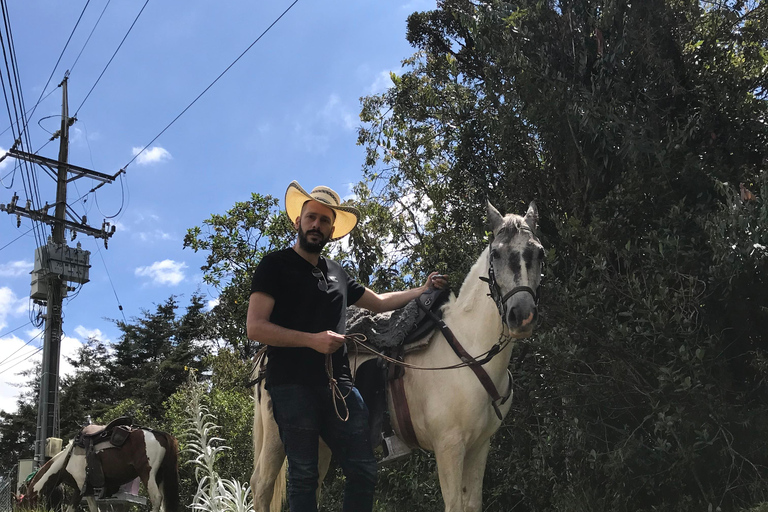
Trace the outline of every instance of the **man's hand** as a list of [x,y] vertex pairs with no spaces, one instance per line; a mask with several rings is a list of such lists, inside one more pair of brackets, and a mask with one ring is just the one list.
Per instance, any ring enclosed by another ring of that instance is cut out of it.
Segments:
[[442,289],[448,286],[447,276],[439,274],[437,271],[430,273],[424,286],[425,289],[434,288]]
[[324,354],[331,354],[338,350],[345,342],[345,337],[342,335],[332,331],[326,331],[322,332],[316,333],[313,336],[312,348],[317,351]]

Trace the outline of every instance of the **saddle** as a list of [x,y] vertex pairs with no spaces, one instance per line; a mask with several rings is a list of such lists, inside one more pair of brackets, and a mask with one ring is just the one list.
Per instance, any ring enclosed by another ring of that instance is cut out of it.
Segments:
[[105,480],[103,469],[96,450],[97,445],[104,449],[103,443],[110,443],[106,448],[123,446],[131,432],[138,428],[133,426],[132,417],[120,417],[103,426],[93,424],[84,426],[76,437],[73,443],[74,447],[82,448],[85,452],[86,468],[86,479],[82,493],[86,495],[91,493],[98,494],[98,498],[104,498]]
[[[355,378],[355,383],[369,410],[369,420],[370,438],[374,448],[383,441],[384,455],[383,463],[387,463],[410,453],[410,449],[395,436],[387,410],[387,391],[397,393],[401,386],[404,368],[379,358],[373,368],[367,363],[359,368]],[[449,300],[450,289],[430,289],[405,307],[404,311],[413,306],[417,312],[410,320],[410,327],[404,334],[397,345],[383,348],[382,351],[394,359],[402,361],[406,353],[426,347],[429,341],[428,336],[437,326],[435,318],[442,319],[441,307]],[[393,402],[396,408],[408,405],[402,400],[394,398]],[[348,325],[348,332],[356,332],[355,326]],[[373,331],[378,329],[374,321]],[[403,413],[397,411],[398,417]]]

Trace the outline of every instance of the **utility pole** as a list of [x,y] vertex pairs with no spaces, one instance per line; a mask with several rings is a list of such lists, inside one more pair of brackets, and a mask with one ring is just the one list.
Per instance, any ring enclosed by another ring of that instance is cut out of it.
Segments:
[[[39,468],[45,461],[45,450],[46,438],[59,438],[58,405],[59,369],[61,343],[63,294],[62,287],[66,285],[58,274],[49,271],[47,275],[47,308],[45,320],[45,333],[41,376],[39,394],[37,429],[35,447],[35,463]],[[66,244],[64,232],[64,222],[66,215],[67,177],[68,171],[66,166],[68,159],[69,125],[67,84],[68,80],[66,75],[62,83],[62,117],[61,121],[55,211],[52,233],[52,242],[60,246]]]
[[[67,295],[67,282],[84,283],[89,281],[89,252],[81,249],[79,242],[76,249],[66,245],[65,230],[70,228],[73,240],[78,231],[104,240],[105,245],[116,229],[105,221],[101,230],[87,226],[85,216],[79,222],[67,219],[67,183],[82,176],[100,180],[104,184],[113,181],[123,170],[111,176],[68,164],[69,127],[76,121],[68,115],[67,75],[61,84],[63,94],[60,136],[59,159],[55,160],[16,150],[15,147],[7,152],[10,156],[48,167],[57,171],[56,201],[54,205],[46,205],[40,210],[31,209],[29,200],[24,208],[17,206],[18,197],[15,193],[10,204],[0,204],[0,210],[17,216],[17,226],[22,216],[51,225],[53,232],[46,245],[35,250],[35,268],[32,273],[32,299],[38,301],[45,300],[46,307],[42,370],[39,393],[39,402],[35,448],[35,466],[40,467],[51,454],[46,450],[48,438],[58,438],[59,432],[58,399],[60,351],[61,346],[63,297]],[[55,205],[54,216],[47,215],[47,210]]]

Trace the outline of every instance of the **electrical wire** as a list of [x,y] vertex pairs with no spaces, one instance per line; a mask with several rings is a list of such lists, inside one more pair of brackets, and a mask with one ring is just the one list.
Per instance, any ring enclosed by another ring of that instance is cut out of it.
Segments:
[[9,335],[23,328],[32,323],[33,322],[28,322],[10,331],[0,334],[0,338],[4,338],[4,337]]
[[[21,133],[25,132],[29,121],[32,117],[36,109],[44,98],[43,96],[54,75],[71,40],[91,0],[87,0],[59,56],[44,87],[42,88],[40,96],[35,104],[31,109],[29,116],[25,111],[24,118],[24,126]],[[56,89],[54,89],[44,97],[46,98]]]
[[30,228],[30,229],[2,247],[0,247],[0,251],[8,247],[15,242],[27,234],[35,228]]
[[120,312],[123,318],[123,322],[127,324],[127,320],[124,312],[123,307],[118,296],[108,268],[100,247],[98,243],[96,243],[97,250],[104,266],[105,270],[116,300]]
[[[32,114],[38,105],[37,104],[25,112],[25,118],[30,119]],[[57,90],[54,88],[45,95],[45,96],[38,100],[38,104],[47,98]],[[12,124],[6,128],[1,132],[0,131],[0,136],[4,135],[6,132],[15,126],[15,123]]]
[[87,100],[115,57],[125,41],[149,2],[149,0],[146,0],[144,4],[131,25],[120,43],[110,59],[109,60],[94,84],[84,98],[80,105],[75,111],[75,113],[73,117],[77,117],[79,111]]
[[[123,174],[120,174],[121,196],[121,204],[117,212],[113,215],[107,215],[102,211],[98,202],[98,196],[94,193],[94,197],[97,208],[103,217],[108,219],[112,219],[118,217],[122,212],[125,206],[127,206],[126,194],[126,190],[127,186],[123,183]],[[95,189],[91,190],[95,192]]]
[[43,347],[40,347],[40,348],[36,350],[28,355],[23,359],[18,361],[13,365],[9,367],[4,370],[0,371],[0,375],[4,374],[19,365],[25,362],[33,357],[39,353],[43,351]]
[[95,30],[99,24],[106,10],[111,2],[111,0],[108,0],[92,29],[84,44],[76,58],[73,64],[70,66],[69,70],[71,73],[74,69],[82,54],[89,42]]
[[[13,169],[7,174],[1,178],[0,179],[0,183],[4,188],[8,189],[12,188],[15,181],[15,175],[17,171],[18,171],[20,166],[18,160],[14,165]],[[4,186],[3,182],[7,177],[13,175],[13,177],[9,186]]]
[[137,153],[133,157],[122,169],[124,170],[134,161],[171,126],[190,108],[226,73],[265,35],[288,13],[299,0],[294,0],[283,13],[278,16],[232,63],[228,66],[186,107],[164,128],[146,145]]
[[28,346],[36,339],[43,335],[45,331],[41,331],[34,336],[26,342],[19,348],[15,351],[7,356],[1,362],[0,360],[0,365],[2,365],[9,361],[13,356],[21,350]]
[[[25,126],[24,117],[19,113],[26,111],[24,104],[13,42],[12,32],[8,15],[6,0],[2,0],[0,4],[4,33],[0,29],[0,46],[2,50],[4,64],[7,75],[7,85],[5,79],[0,73],[0,78],[9,118],[13,125],[14,118],[16,127]],[[22,181],[27,199],[33,205],[35,209],[39,208],[40,202],[39,186],[37,182],[37,176],[28,161],[22,161]],[[25,142],[27,147],[32,146],[25,128],[17,133],[14,129],[14,147],[18,146],[23,149]],[[34,234],[37,244],[41,245],[45,238],[42,226],[39,222],[33,221]]]

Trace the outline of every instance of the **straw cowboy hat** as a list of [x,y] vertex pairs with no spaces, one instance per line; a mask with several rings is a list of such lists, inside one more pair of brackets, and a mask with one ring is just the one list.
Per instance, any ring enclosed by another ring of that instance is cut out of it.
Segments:
[[342,206],[339,195],[333,190],[328,187],[322,186],[317,186],[309,194],[299,185],[297,181],[292,181],[287,189],[285,199],[285,207],[287,215],[292,223],[301,215],[301,211],[304,203],[309,200],[314,200],[335,211],[336,215],[334,223],[334,237],[329,240],[334,241],[344,237],[352,231],[358,222],[360,213],[358,209],[350,206]]

